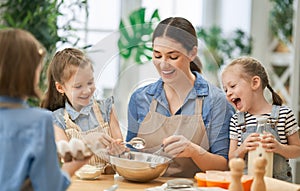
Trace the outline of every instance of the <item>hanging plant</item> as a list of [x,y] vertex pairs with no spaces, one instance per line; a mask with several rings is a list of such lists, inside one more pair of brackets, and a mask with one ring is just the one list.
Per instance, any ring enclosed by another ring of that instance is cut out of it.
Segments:
[[145,62],[150,60],[152,56],[152,48],[151,41],[152,35],[154,28],[154,24],[158,22],[160,19],[157,9],[153,12],[148,22],[145,17],[145,13],[146,9],[145,8],[141,8],[135,11],[130,14],[128,19],[129,21],[129,27],[125,24],[127,20],[121,20],[119,25],[120,37],[118,41],[118,46],[121,57],[127,60],[130,58],[134,58],[134,60],[137,64],[141,64]]

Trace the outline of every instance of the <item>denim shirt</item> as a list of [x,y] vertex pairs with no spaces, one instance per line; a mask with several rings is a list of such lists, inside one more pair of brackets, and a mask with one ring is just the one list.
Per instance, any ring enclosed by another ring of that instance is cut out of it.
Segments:
[[[64,117],[64,111],[66,108],[66,110],[69,115],[71,120],[72,120],[80,127],[82,131],[87,131],[91,129],[93,129],[99,126],[99,123],[92,108],[93,104],[93,99],[91,99],[90,103],[86,106],[81,109],[81,111],[77,112],[67,101],[65,104],[65,108],[64,108],[60,108],[54,111],[53,112],[53,122],[61,128],[65,130],[66,129],[66,125]],[[113,97],[109,97],[109,98],[101,100],[96,100],[99,105],[100,110],[104,121],[109,123],[110,121],[110,116],[112,108],[114,101]]]
[[19,190],[27,177],[30,179],[34,190],[49,191],[59,191],[66,190],[70,183],[70,179],[69,175],[61,170],[59,164],[54,137],[54,132],[51,114],[52,113],[40,108],[31,108],[22,99],[0,96],[0,102],[19,103],[23,107],[11,109],[5,108],[0,108],[0,148],[1,152],[0,157],[0,180],[1,190]]
[[[194,115],[195,101],[197,98],[204,97],[202,113],[204,122],[208,136],[210,147],[210,151],[211,153],[220,155],[228,159],[229,143],[229,124],[231,116],[234,114],[235,110],[227,101],[223,91],[215,86],[209,83],[197,72],[192,72],[196,77],[194,87],[187,96],[180,110],[180,115]],[[155,111],[166,116],[171,116],[167,99],[163,87],[163,82],[161,78],[158,81],[138,89],[133,93],[130,99],[128,109],[128,128],[126,140],[128,141],[137,135],[139,128],[149,110],[152,99],[155,99],[159,102]]]

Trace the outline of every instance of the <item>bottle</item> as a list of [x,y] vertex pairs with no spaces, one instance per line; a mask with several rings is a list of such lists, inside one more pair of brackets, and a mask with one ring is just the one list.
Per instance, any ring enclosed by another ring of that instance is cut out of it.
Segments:
[[[249,151],[248,156],[248,174],[250,175],[254,175],[254,161],[255,161],[257,157],[261,156],[267,160],[265,176],[270,177],[272,177],[273,173],[273,153],[267,152],[265,150],[262,146],[261,142],[259,140],[258,145],[255,150],[251,151]],[[256,133],[260,134],[260,138],[262,138],[264,132],[268,132],[267,128],[266,127],[267,123],[267,119],[265,118],[258,118],[257,121],[257,128]]]

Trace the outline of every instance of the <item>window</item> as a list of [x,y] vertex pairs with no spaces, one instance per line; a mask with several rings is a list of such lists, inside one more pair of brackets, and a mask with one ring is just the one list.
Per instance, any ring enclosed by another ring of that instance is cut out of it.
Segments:
[[[71,25],[78,30],[74,33],[80,37],[78,44],[78,47],[92,46],[86,50],[95,64],[95,73],[96,85],[103,95],[110,95],[104,92],[109,91],[116,85],[119,71],[119,60],[117,43],[118,37],[117,33],[121,15],[121,6],[122,0],[88,0],[88,18],[84,9],[74,8],[68,6],[77,0],[67,0],[62,10],[67,14],[58,22],[63,26],[64,21],[72,19],[75,15],[77,22],[75,22]],[[152,0],[140,0],[140,6],[148,8],[146,14],[151,14],[155,9],[159,9],[159,14],[162,19],[172,16],[180,16],[188,19],[195,27],[210,24],[214,24],[211,20],[207,21],[202,19],[207,18],[213,14],[207,12],[214,12],[213,21],[221,26],[224,32],[229,32],[237,28],[240,28],[248,32],[250,31],[250,22],[251,0],[246,0],[247,3],[237,0],[215,1],[211,2],[210,0]],[[205,8],[209,2],[212,9]],[[71,40],[73,35],[69,35]],[[61,45],[59,48],[63,48]]]
[[183,17],[189,20],[195,26],[201,26],[202,24],[202,13],[203,1],[195,0],[184,0],[186,1],[178,0],[162,0],[164,1],[158,0],[143,0],[142,3],[142,7],[146,7],[148,9],[151,14],[156,8],[157,10],[158,8],[161,19],[164,19],[171,16],[178,16]]
[[[120,18],[120,12],[121,0],[87,0],[87,10],[78,8],[78,6],[70,6],[77,0],[69,0],[64,2],[61,11],[66,15],[57,22],[62,26],[66,21],[69,22],[75,17],[76,22],[72,21],[72,27],[77,30],[73,34],[80,38],[76,46],[80,48],[87,47],[91,47],[86,50],[94,65],[95,71],[95,80],[97,88],[100,90],[100,95],[104,89],[111,89],[116,82],[118,70],[118,60],[115,55],[119,52],[112,52],[113,50],[117,51],[116,36],[114,35],[118,29]],[[70,35],[68,35],[70,41],[73,43],[77,40]],[[67,45],[59,46],[59,50],[71,45]],[[114,57],[108,57],[108,55],[112,55]]]

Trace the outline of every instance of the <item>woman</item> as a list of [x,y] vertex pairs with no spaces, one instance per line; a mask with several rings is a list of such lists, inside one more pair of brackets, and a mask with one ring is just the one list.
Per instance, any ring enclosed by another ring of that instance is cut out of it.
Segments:
[[229,121],[234,112],[233,107],[226,101],[226,97],[222,91],[205,80],[200,73],[199,67],[195,64],[194,60],[197,60],[197,38],[195,30],[191,23],[186,19],[178,17],[164,19],[159,23],[153,34],[153,62],[161,78],[156,82],[136,90],[131,97],[128,109],[128,124],[127,141],[136,136],[143,137],[146,141],[146,147],[145,152],[155,152],[163,143],[164,151],[169,157],[174,157],[173,161],[164,176],[193,177],[196,172],[210,170],[226,170],[229,144],[228,133]]

